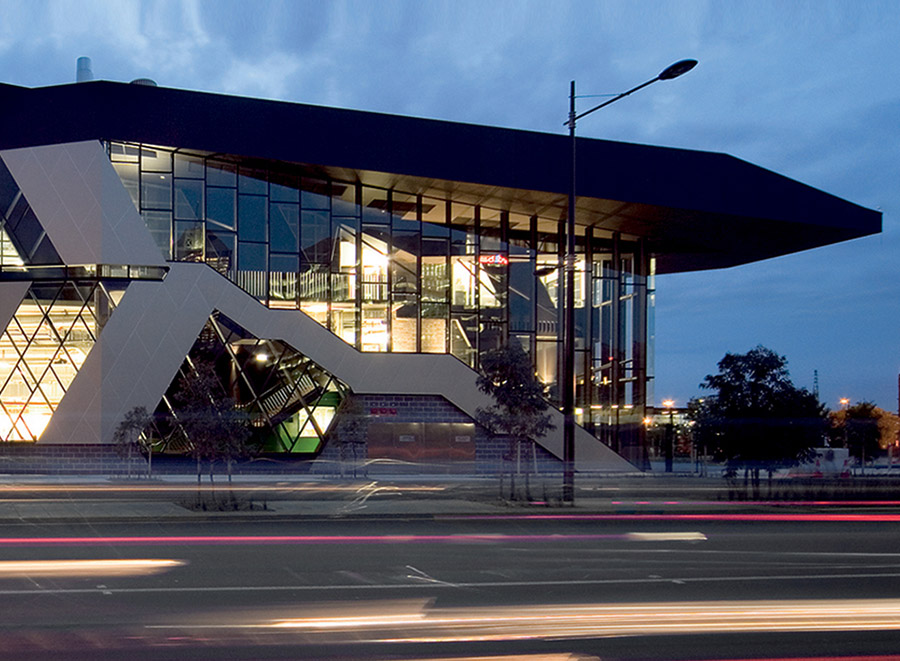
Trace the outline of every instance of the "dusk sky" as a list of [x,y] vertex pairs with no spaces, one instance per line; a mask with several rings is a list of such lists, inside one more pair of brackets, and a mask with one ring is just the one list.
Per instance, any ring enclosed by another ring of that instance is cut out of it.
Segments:
[[[698,385],[726,352],[745,352],[760,343],[787,357],[794,383],[811,389],[818,369],[821,399],[833,409],[842,396],[896,410],[900,353],[900,91],[900,2],[863,0],[832,2],[701,0],[658,1],[470,0],[253,1],[0,0],[0,81],[32,87],[74,82],[77,57],[91,56],[95,78],[126,81],[149,76],[165,86],[558,133],[565,132],[569,81],[575,78],[580,94],[619,93],[647,80],[676,60],[693,57],[701,63],[684,77],[650,87],[579,122],[579,136],[724,152],[884,213],[883,234],[731,269],[661,277],[657,279],[655,400],[673,398],[679,406],[700,392]],[[584,99],[582,111],[597,100]]]

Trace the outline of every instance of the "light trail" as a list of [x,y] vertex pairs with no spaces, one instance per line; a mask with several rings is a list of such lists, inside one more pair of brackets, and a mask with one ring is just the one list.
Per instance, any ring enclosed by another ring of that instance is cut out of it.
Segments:
[[[334,493],[358,493],[362,490],[373,488],[370,484],[362,486],[356,484],[334,485],[315,483],[293,484],[233,484],[229,486],[227,482],[217,485],[184,483],[180,484],[111,485],[101,484],[53,484],[49,485],[39,484],[30,485],[26,484],[0,485],[0,496],[7,494],[52,493],[162,493],[205,492],[219,493],[224,491],[241,492],[264,492],[283,493],[287,492]],[[419,492],[432,493],[446,491],[447,487],[440,485],[378,485],[379,488],[395,490],[403,492]]]
[[268,535],[246,536],[225,535],[219,536],[206,535],[190,536],[150,536],[142,537],[120,536],[72,537],[18,537],[0,538],[0,547],[47,546],[99,546],[114,545],[133,546],[154,545],[201,546],[224,545],[382,544],[479,543],[594,541],[603,540],[646,541],[703,541],[707,537],[699,532],[679,532],[604,534],[545,534],[541,535],[476,533],[410,535]]
[[561,605],[548,604],[457,608],[431,608],[429,603],[410,604],[404,609],[374,601],[366,611],[363,604],[354,604],[353,612],[253,622],[157,625],[149,628],[178,629],[272,629],[310,636],[323,636],[328,640],[347,639],[389,643],[458,642],[588,638],[685,634],[863,631],[881,631],[900,630],[900,600],[894,599],[859,600],[724,601]]
[[612,514],[533,514],[507,515],[503,514],[449,515],[437,517],[446,520],[559,520],[582,521],[620,521],[624,520],[643,521],[681,521],[692,522],[701,521],[756,522],[764,521],[769,522],[886,522],[895,523],[900,522],[900,514],[878,513],[668,513],[616,513]]
[[143,576],[157,574],[178,567],[186,565],[186,561],[165,559],[118,559],[104,560],[97,559],[93,560],[44,560],[0,561],[0,578],[70,577],[97,576],[109,577],[114,576]]

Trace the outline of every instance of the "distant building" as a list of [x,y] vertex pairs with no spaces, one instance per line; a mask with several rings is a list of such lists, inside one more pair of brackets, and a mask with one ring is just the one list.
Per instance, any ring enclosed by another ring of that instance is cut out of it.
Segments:
[[[252,417],[257,438],[272,455],[333,456],[340,402],[351,396],[365,419],[358,438],[368,458],[447,462],[483,471],[494,469],[503,445],[489,440],[472,422],[477,408],[490,403],[474,388],[479,355],[510,341],[523,344],[556,404],[560,338],[560,271],[568,182],[569,138],[556,135],[103,81],[32,89],[0,84],[0,329],[0,438],[27,468],[31,457],[73,457],[70,469],[81,470],[102,455],[118,423],[133,406],[165,412],[180,377],[198,360],[212,361],[225,387]],[[647,458],[644,424],[652,381],[654,275],[728,267],[880,232],[881,215],[728,155],[579,138],[576,303],[578,468],[629,469]],[[562,416],[555,410],[556,430],[540,441],[542,462],[561,457]],[[191,442],[172,427],[156,430],[159,452],[181,452]]]

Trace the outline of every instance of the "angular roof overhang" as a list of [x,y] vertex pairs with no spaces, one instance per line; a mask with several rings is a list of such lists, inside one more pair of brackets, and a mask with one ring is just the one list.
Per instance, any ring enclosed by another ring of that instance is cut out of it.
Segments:
[[[32,89],[0,84],[0,150],[91,139],[111,139],[173,146],[194,150],[297,163],[337,178],[416,193],[449,195],[451,199],[550,218],[565,217],[570,163],[569,136],[104,81]],[[578,224],[645,238],[661,273],[727,267],[881,232],[881,214],[726,154],[578,138]]]

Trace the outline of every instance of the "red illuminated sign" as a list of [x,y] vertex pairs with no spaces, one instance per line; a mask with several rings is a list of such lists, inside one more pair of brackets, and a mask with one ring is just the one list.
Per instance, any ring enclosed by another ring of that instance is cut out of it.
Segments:
[[507,257],[503,255],[499,254],[481,254],[478,261],[482,264],[491,265],[508,265],[509,261]]

